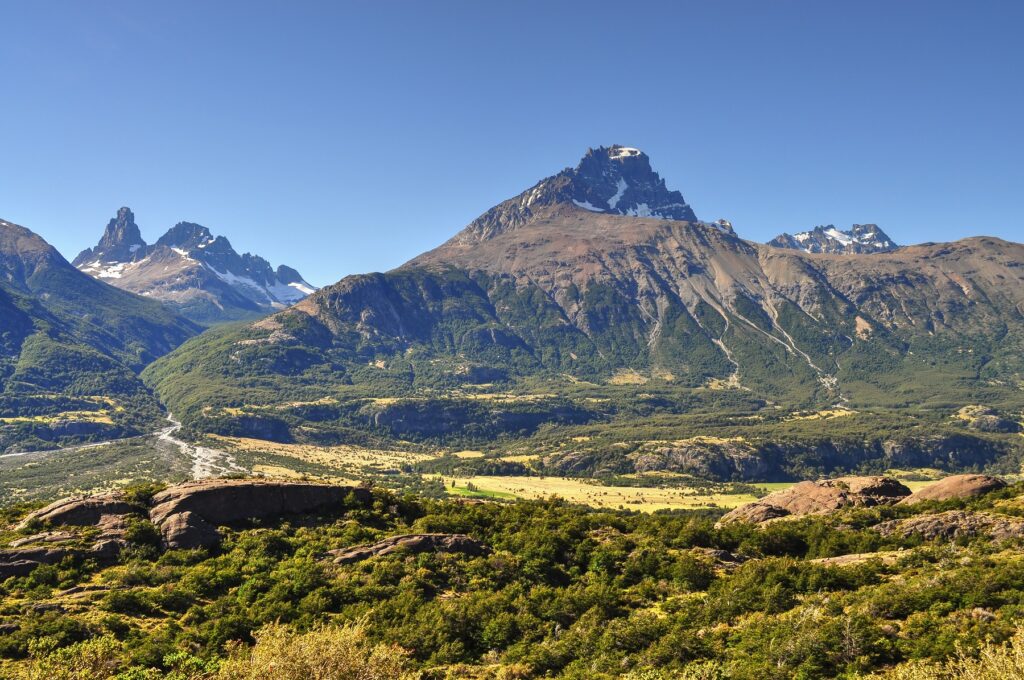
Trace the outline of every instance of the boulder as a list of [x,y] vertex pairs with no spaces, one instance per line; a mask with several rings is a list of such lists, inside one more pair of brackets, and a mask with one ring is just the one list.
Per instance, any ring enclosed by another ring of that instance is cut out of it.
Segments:
[[734,570],[750,559],[743,555],[739,555],[723,549],[707,548],[698,547],[689,549],[691,554],[712,563],[713,567],[729,571]]
[[759,523],[787,516],[799,516],[830,513],[847,507],[866,507],[884,504],[894,504],[911,493],[907,487],[892,478],[878,476],[858,477],[851,476],[825,480],[800,482],[788,488],[773,493],[751,504],[737,508],[722,517],[721,523],[738,522]]
[[904,519],[888,521],[872,527],[884,536],[895,536],[906,538],[917,535],[927,540],[941,539],[946,540],[954,540],[960,538],[984,537],[999,541],[1015,538],[1024,537],[1024,519],[985,513],[955,510],[941,513],[920,515]]
[[935,483],[921,489],[901,501],[901,504],[913,504],[931,500],[940,501],[961,498],[970,498],[979,496],[1005,487],[1006,483],[999,478],[980,474],[966,474],[947,477]]
[[222,537],[216,528],[196,513],[189,511],[169,515],[160,526],[160,530],[164,544],[167,548],[178,549],[209,548],[219,544]]
[[246,520],[308,513],[342,506],[351,493],[362,503],[370,502],[371,494],[367,488],[302,482],[247,480],[210,480],[184,484],[166,489],[153,497],[150,519],[159,526],[171,515],[187,511],[197,514],[213,525],[229,524]]
[[788,510],[762,501],[757,501],[734,509],[721,518],[721,523],[738,522],[759,524],[774,519],[787,516],[791,514]]
[[18,525],[19,530],[36,521],[55,526],[66,525],[88,526],[97,524],[103,515],[116,515],[139,514],[145,510],[141,507],[128,501],[119,492],[86,497],[76,497],[59,500],[39,510],[32,512]]
[[375,543],[343,549],[329,551],[335,564],[348,564],[361,561],[376,556],[386,555],[399,551],[407,551],[413,553],[433,552],[454,553],[461,553],[473,556],[485,555],[490,552],[489,548],[479,541],[464,534],[410,534],[391,537]]
[[0,579],[26,575],[39,566],[57,564],[68,557],[83,559],[93,559],[102,564],[114,563],[125,543],[118,539],[101,537],[88,549],[57,544],[43,545],[4,550],[0,550]]
[[0,555],[0,581],[12,577],[19,577],[28,575],[41,564],[32,560],[10,559],[6,558],[6,556]]
[[[352,496],[366,504],[373,497],[367,488],[301,482],[254,480],[208,480],[169,488],[155,495],[149,517],[161,532],[163,542],[167,548],[196,548],[217,546],[222,538],[216,526],[252,519],[273,518],[319,511],[341,506]],[[26,527],[37,521],[54,525],[96,526],[101,531],[89,548],[83,547],[73,532],[46,532],[13,541],[9,550],[0,550],[0,579],[12,576],[23,576],[42,564],[55,564],[69,556],[92,559],[105,563],[114,562],[126,544],[124,538],[130,516],[145,516],[145,508],[127,501],[120,493],[64,499],[30,514],[18,527]]]

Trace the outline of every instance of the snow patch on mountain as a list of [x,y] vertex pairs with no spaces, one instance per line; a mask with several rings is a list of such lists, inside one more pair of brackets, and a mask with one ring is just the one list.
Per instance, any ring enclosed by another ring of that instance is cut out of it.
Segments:
[[[239,255],[225,237],[214,236],[205,226],[189,222],[180,222],[170,229],[154,245],[147,245],[134,221],[134,216],[128,208],[122,208],[108,225],[98,245],[81,253],[73,264],[82,272],[126,290],[165,301],[187,311],[190,305],[205,305],[205,311],[197,312],[196,321],[225,320],[286,307],[296,303],[317,290],[292,268],[280,265],[275,271],[265,259],[248,253]],[[217,310],[211,318],[210,304]]]
[[609,199],[608,204],[609,208],[614,209],[624,194],[628,186],[625,180],[620,177],[617,184],[617,192]]
[[810,253],[823,253],[862,254],[895,251],[899,246],[875,224],[855,224],[848,230],[841,230],[832,225],[819,226],[812,230],[793,234],[783,233],[768,243],[772,246],[800,250]]

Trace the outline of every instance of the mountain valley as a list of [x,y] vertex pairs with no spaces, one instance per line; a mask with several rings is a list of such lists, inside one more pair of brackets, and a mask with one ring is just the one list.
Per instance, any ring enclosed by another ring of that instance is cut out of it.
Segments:
[[293,270],[242,254],[198,224],[180,223],[148,246],[127,207],[111,220],[99,244],[69,263],[35,233],[0,223],[0,677],[97,677],[95,668],[119,670],[116,680],[321,677],[282,671],[281,658],[303,669],[329,667],[332,678],[694,678],[871,677],[899,680],[938,677],[973,661],[952,655],[950,640],[983,647],[987,664],[1001,663],[1024,647],[1013,617],[1020,605],[1024,429],[1024,246],[990,237],[899,247],[875,226],[821,227],[761,244],[739,238],[728,220],[701,221],[636,148],[592,148],[580,162],[492,208],[440,246],[389,272],[354,275],[316,291]]
[[[527,470],[564,474],[616,474],[661,470],[727,480],[785,479],[844,470],[920,467],[956,469],[1015,463],[1022,452],[1019,434],[972,428],[956,415],[962,407],[981,403],[1017,423],[1024,404],[1022,353],[1024,337],[1024,246],[987,237],[874,252],[812,252],[755,243],[738,238],[728,221],[698,221],[679,192],[670,191],[639,150],[613,146],[590,150],[580,162],[484,213],[446,243],[391,272],[349,276],[281,312],[244,326],[211,330],[149,367],[143,375],[194,437],[214,435],[300,444],[482,449],[496,456],[535,454]],[[451,462],[449,468],[484,469],[488,460]],[[887,239],[880,231],[868,228],[856,234]]]

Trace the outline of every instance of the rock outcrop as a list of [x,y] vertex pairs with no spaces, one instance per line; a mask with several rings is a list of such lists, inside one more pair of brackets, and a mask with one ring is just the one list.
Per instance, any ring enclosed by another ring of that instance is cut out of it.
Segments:
[[153,496],[149,507],[127,501],[121,493],[64,499],[31,514],[17,526],[22,529],[40,523],[50,526],[90,526],[100,528],[100,533],[88,548],[83,546],[78,535],[70,531],[47,531],[13,541],[8,550],[0,550],[0,579],[26,575],[41,564],[55,564],[67,557],[96,560],[102,563],[113,563],[126,543],[125,532],[132,517],[147,518],[158,527],[165,547],[169,549],[210,548],[218,545],[223,538],[216,527],[254,519],[273,519],[341,508],[353,498],[360,503],[368,503],[372,496],[368,488],[302,482],[254,480],[208,480],[169,488]]
[[182,549],[209,548],[218,545],[222,539],[221,535],[217,529],[200,515],[190,511],[185,511],[169,515],[159,527],[164,545],[170,549]]
[[381,556],[400,551],[406,551],[412,553],[437,552],[448,553],[460,553],[472,556],[484,555],[490,552],[489,548],[479,541],[464,534],[413,534],[390,537],[376,543],[343,549],[329,551],[335,564],[348,564],[358,562],[376,556]]
[[100,535],[94,538],[90,545],[83,545],[78,536],[69,532],[44,532],[13,541],[8,550],[0,550],[0,580],[13,576],[25,576],[39,566],[57,564],[69,557],[77,559],[91,559],[101,564],[111,564],[116,561],[121,551],[127,544],[124,538],[125,516],[103,515],[96,525],[101,531]]
[[863,507],[896,503],[911,494],[910,489],[890,477],[869,476],[865,477],[844,477],[827,480],[800,482],[788,488],[771,494],[760,500],[729,512],[721,518],[721,523],[738,522],[758,523],[782,517],[823,514],[849,507]]
[[999,541],[1015,538],[1024,537],[1024,519],[978,512],[954,510],[941,513],[920,515],[904,519],[888,521],[872,527],[884,536],[897,536],[903,538],[919,535],[926,540],[942,539],[947,540],[966,538],[984,537]]
[[760,501],[758,501],[734,509],[722,517],[720,523],[738,522],[759,524],[771,520],[788,516],[792,513],[784,508]]
[[1015,433],[1021,431],[1021,424],[1012,419],[1006,417],[998,411],[992,408],[980,405],[969,405],[960,409],[954,417],[966,423],[969,428],[976,431],[983,432]]
[[215,526],[254,519],[275,518],[343,507],[350,495],[363,503],[369,502],[371,495],[368,488],[301,482],[246,480],[209,480],[179,485],[158,493],[153,497],[150,520],[159,527],[168,547],[207,547],[219,543],[220,538]]
[[277,517],[292,514],[301,514],[342,505],[350,494],[362,502],[370,501],[371,494],[368,488],[332,485],[318,483],[243,479],[219,479],[188,483],[169,488],[153,496],[150,517],[154,523],[159,524],[172,514],[188,511],[197,513],[215,524],[223,524],[256,518]]
[[140,505],[130,502],[121,493],[112,493],[86,497],[75,497],[60,500],[29,514],[18,526],[19,530],[29,526],[34,522],[40,522],[54,526],[84,526],[97,525],[104,516],[114,516],[143,513],[145,509]]
[[924,501],[941,501],[960,498],[970,498],[982,495],[1005,487],[1007,483],[996,477],[979,474],[967,474],[950,476],[919,490],[901,501],[901,504],[914,504]]

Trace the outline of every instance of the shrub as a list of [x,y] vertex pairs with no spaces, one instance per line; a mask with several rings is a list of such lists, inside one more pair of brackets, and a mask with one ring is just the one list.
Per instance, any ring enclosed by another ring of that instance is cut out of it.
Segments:
[[305,633],[298,633],[289,627],[278,624],[272,624],[255,633],[256,642],[252,647],[235,646],[222,666],[217,677],[223,680],[263,680],[267,678],[278,680],[412,680],[420,676],[410,671],[407,654],[398,647],[369,643],[360,625],[347,625],[339,627],[322,626]]

